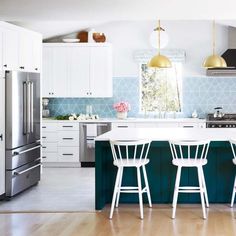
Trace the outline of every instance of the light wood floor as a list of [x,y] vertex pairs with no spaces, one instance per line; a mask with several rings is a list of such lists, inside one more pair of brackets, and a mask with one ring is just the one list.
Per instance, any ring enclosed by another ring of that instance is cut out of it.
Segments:
[[202,214],[200,205],[184,205],[178,206],[175,220],[171,220],[171,205],[154,205],[151,210],[145,205],[144,212],[144,220],[139,220],[139,210],[138,205],[121,205],[118,210],[115,209],[113,220],[108,220],[109,210],[109,205],[104,211],[93,213],[89,212],[73,213],[16,213],[0,214],[0,236],[81,236],[125,235],[130,236],[156,235],[165,236],[173,235],[190,236],[194,235],[201,236],[205,235],[214,236],[236,236],[236,208],[230,209],[228,205],[210,205],[208,212],[208,220],[202,220]]

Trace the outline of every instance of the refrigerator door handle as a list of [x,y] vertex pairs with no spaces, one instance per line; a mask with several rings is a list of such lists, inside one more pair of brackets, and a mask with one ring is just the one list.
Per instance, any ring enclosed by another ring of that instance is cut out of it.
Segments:
[[27,152],[37,149],[41,147],[41,145],[39,145],[34,147],[33,147],[23,151],[18,152],[14,152],[13,155],[20,155]]
[[31,130],[31,121],[30,123],[31,117],[31,113],[30,115],[31,111],[31,103],[30,99],[31,97],[30,86],[30,82],[27,82],[27,134],[29,134]]
[[30,89],[30,104],[31,102],[30,111],[30,132],[33,133],[34,131],[34,117],[33,110],[34,98],[33,91],[34,87],[33,86],[33,82],[31,82],[29,83]]
[[23,134],[26,135],[27,133],[27,82],[23,82]]

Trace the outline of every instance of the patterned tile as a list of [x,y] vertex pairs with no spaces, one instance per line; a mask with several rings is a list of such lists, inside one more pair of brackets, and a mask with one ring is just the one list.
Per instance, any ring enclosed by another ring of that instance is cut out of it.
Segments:
[[[192,111],[196,109],[199,115],[203,117],[208,113],[213,111],[214,107],[219,106],[223,106],[225,112],[236,112],[236,78],[224,78],[218,77],[214,78],[213,77],[202,77],[187,77],[183,78],[182,91],[182,113],[178,116],[191,116]],[[50,98],[49,107],[52,116],[69,114],[72,113],[86,113],[86,105],[92,105],[93,113],[103,117],[115,117],[116,113],[113,108],[113,104],[122,100],[128,101],[131,106],[131,111],[127,114],[131,117],[140,117],[144,115],[139,114],[139,101],[140,97],[139,86],[139,78],[135,77],[115,77],[113,80],[113,98]]]

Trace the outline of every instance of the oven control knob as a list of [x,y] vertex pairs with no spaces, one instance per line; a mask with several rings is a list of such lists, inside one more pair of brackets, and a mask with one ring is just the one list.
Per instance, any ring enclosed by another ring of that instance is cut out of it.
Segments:
[[230,129],[232,126],[233,125],[229,125]]
[[221,128],[223,126],[219,124],[218,127]]
[[228,128],[228,125],[224,126],[227,128]]

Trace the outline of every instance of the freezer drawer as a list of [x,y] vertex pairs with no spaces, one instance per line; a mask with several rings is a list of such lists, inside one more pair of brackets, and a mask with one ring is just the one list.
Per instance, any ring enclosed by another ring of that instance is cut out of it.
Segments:
[[41,154],[41,146],[38,142],[38,144],[33,144],[22,147],[17,149],[11,150],[6,150],[6,170],[12,170],[26,164],[34,161],[40,158]]
[[12,197],[13,196],[30,187],[31,186],[36,184],[40,179],[40,177],[41,165],[40,160],[35,162],[25,165],[14,170],[10,170],[6,171],[6,196]]

